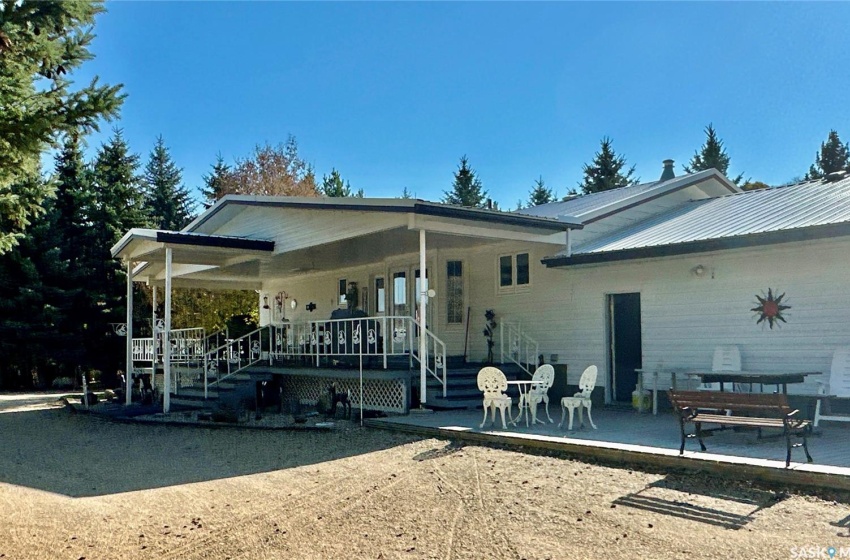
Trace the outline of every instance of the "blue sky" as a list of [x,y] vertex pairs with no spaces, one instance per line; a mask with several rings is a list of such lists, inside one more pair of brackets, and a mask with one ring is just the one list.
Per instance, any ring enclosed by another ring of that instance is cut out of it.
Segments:
[[[249,154],[255,144],[283,142],[292,133],[319,177],[335,166],[355,189],[363,188],[367,196],[398,196],[405,186],[419,198],[438,200],[449,187],[460,156],[466,154],[492,198],[508,209],[526,197],[538,175],[561,196],[581,180],[583,163],[589,162],[606,134],[643,180],[657,180],[665,157],[677,160],[676,174],[704,140],[703,127],[713,122],[733,159],[730,172],[777,185],[805,173],[831,127],[850,140],[849,3],[422,3],[111,2],[96,24],[95,56],[75,76],[85,82],[95,73],[108,83],[123,83],[128,96],[119,123],[134,150],[146,158],[157,135],[162,133],[190,188],[198,187],[218,151],[229,161]],[[89,141],[92,152],[110,131],[109,124]]]

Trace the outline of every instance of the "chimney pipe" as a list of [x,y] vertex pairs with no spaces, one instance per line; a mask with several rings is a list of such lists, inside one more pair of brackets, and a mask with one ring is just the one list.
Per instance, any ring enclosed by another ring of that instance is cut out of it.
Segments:
[[665,159],[663,162],[663,171],[659,180],[661,182],[669,180],[675,178],[674,165],[674,160],[670,159]]

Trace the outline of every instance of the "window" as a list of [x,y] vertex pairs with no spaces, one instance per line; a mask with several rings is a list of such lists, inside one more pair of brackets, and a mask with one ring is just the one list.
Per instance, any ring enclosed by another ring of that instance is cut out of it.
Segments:
[[507,287],[513,285],[513,277],[512,256],[509,255],[499,257],[499,269],[500,279],[499,283],[500,287]]
[[501,255],[498,259],[498,287],[500,292],[505,293],[509,293],[526,288],[530,285],[530,262],[529,253],[525,252],[509,255]]
[[396,306],[403,306],[407,304],[406,281],[406,272],[397,272],[393,274],[393,304]]
[[338,302],[340,306],[346,305],[347,297],[346,299],[347,289],[347,283],[346,279],[340,279],[338,283]]
[[521,253],[516,255],[515,262],[516,260],[516,282],[517,286],[529,285],[529,253]]
[[385,308],[386,301],[385,298],[385,281],[384,277],[376,277],[375,280],[375,313],[384,313],[386,309]]
[[446,303],[447,307],[447,324],[461,324],[463,320],[463,272],[462,261],[447,261]]

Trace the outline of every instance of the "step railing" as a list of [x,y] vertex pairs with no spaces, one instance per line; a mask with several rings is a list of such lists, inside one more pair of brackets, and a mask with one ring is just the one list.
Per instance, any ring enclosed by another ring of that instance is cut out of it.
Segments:
[[[445,399],[447,395],[447,365],[446,346],[444,342],[428,329],[416,324],[417,332],[425,334],[426,342],[426,349],[425,362],[428,373],[438,380],[442,386],[442,395]],[[417,362],[421,363],[418,345],[413,348],[412,355]]]
[[[208,397],[209,386],[217,386],[221,382],[264,359],[270,359],[270,348],[271,332],[269,327],[262,327],[235,339],[228,340],[223,344],[206,352],[204,356],[203,370],[204,390],[204,398]],[[215,377],[211,382],[210,377]]]
[[519,324],[503,321],[500,321],[500,352],[502,365],[507,360],[516,364],[526,372],[532,374],[538,361],[539,351],[539,346],[538,342],[525,333]]

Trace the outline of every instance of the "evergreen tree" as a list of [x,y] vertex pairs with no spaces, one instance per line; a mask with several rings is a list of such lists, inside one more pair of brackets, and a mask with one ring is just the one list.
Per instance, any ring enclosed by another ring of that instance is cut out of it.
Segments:
[[[706,140],[700,150],[696,151],[689,164],[682,167],[686,173],[694,173],[712,168],[717,169],[726,177],[730,162],[730,157],[727,153],[712,124],[711,123],[705,128]],[[730,180],[738,186],[744,178],[742,174]]]
[[189,191],[182,183],[182,176],[181,172],[172,159],[169,151],[160,135],[157,139],[146,166],[144,175],[145,201],[149,218],[155,228],[175,231],[180,230],[192,220],[191,202]]
[[211,207],[218,199],[224,196],[226,185],[230,179],[231,167],[225,163],[223,157],[219,153],[210,173],[204,175],[203,178],[205,184],[202,193],[204,197],[204,206],[207,208]]
[[143,203],[144,197],[139,171],[139,157],[131,152],[120,130],[116,130],[111,138],[98,150],[93,167],[93,180],[95,199],[92,221],[95,226],[92,233],[93,240],[87,258],[90,265],[89,280],[86,287],[87,297],[91,298],[92,305],[88,307],[89,315],[79,319],[87,325],[86,338],[87,349],[97,369],[114,371],[121,363],[123,352],[119,340],[104,340],[110,333],[109,322],[120,323],[126,321],[126,272],[122,264],[111,257],[110,248],[130,229],[150,226]]
[[552,202],[556,200],[556,196],[552,189],[547,188],[541,176],[536,181],[530,192],[527,206],[532,207]]
[[636,184],[639,179],[633,178],[635,167],[633,166],[623,173],[627,163],[624,157],[618,155],[614,152],[611,138],[605,137],[601,140],[600,151],[595,154],[593,162],[583,166],[584,180],[578,184],[584,194],[594,193]]
[[93,228],[92,216],[95,205],[95,195],[92,184],[91,171],[84,161],[81,143],[75,134],[67,138],[61,150],[54,159],[55,165],[53,180],[56,189],[54,206],[56,213],[56,224],[61,242],[60,248],[63,260],[68,262],[69,274],[76,283],[85,268],[85,248],[91,245]]
[[97,14],[103,11],[102,3],[85,0],[72,2],[23,0],[2,2],[0,9],[0,255],[11,248],[34,218],[43,213],[42,204],[52,191],[52,185],[40,179],[40,156],[49,147],[57,146],[63,135],[96,130],[100,118],[116,118],[123,98],[119,86],[98,85],[96,77],[88,86],[71,90],[70,74],[92,56],[88,49],[94,36],[91,30]]
[[412,199],[413,195],[406,186],[405,186],[402,193],[400,197],[402,199]]
[[320,188],[320,195],[327,197],[352,197],[363,198],[364,194],[363,190],[353,191],[348,181],[343,181],[339,172],[334,167],[330,174],[322,177],[322,184]]
[[443,203],[478,208],[482,208],[486,207],[487,201],[487,192],[483,189],[482,185],[475,172],[468,165],[468,157],[465,155],[461,157],[458,169],[454,174],[454,181],[451,191],[444,191]]
[[844,170],[850,171],[850,146],[846,143],[842,144],[837,131],[830,130],[827,141],[821,144],[820,152],[816,156],[815,164],[810,167],[809,172],[805,175],[806,180],[820,179],[834,172]]

